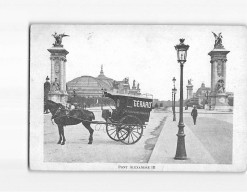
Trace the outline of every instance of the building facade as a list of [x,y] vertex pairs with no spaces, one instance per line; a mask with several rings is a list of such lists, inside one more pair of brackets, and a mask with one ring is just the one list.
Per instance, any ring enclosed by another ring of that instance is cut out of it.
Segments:
[[[194,105],[198,106],[200,108],[205,108],[210,109],[209,107],[211,103],[211,98],[212,98],[210,94],[211,94],[211,89],[210,87],[206,87],[204,83],[202,83],[200,88],[197,89],[196,93],[193,93],[193,97],[189,99],[186,101],[186,105],[190,107]],[[230,105],[228,106],[233,106],[233,104],[234,94],[231,92],[226,92],[227,95],[230,100],[228,104]]]
[[210,87],[206,87],[204,83],[202,83],[200,88],[198,88],[198,90],[196,92],[195,97],[198,98],[198,104],[204,107],[206,106],[204,105],[209,103],[210,96],[209,95],[211,91],[211,88]]

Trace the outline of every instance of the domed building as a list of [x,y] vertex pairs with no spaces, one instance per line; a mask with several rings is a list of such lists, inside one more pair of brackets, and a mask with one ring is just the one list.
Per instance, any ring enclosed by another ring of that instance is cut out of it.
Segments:
[[100,97],[102,94],[102,88],[109,90],[110,90],[111,86],[105,82],[97,78],[95,78],[91,76],[80,76],[82,77],[78,77],[72,80],[67,83],[67,91],[69,95],[73,95],[74,93],[77,95],[87,97]]
[[88,98],[97,98],[102,96],[102,89],[103,89],[109,92],[113,92],[123,94],[129,94],[138,95],[140,94],[139,83],[137,89],[134,85],[131,90],[129,80],[130,79],[126,78],[121,81],[117,81],[104,75],[103,66],[101,66],[101,70],[99,75],[96,77],[88,76],[84,76],[78,77],[68,82],[67,83],[67,91],[70,96],[74,95],[83,97]]
[[107,86],[108,84],[109,89],[112,89],[113,87],[113,82],[114,80],[105,76],[103,70],[103,65],[101,65],[101,69],[100,73],[97,78],[98,79],[102,82],[104,82]]

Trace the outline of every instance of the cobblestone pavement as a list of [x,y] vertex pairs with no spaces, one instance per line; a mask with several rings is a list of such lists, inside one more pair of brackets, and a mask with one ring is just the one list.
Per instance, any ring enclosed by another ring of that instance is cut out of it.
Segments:
[[[97,163],[95,162],[118,163],[147,163],[149,159],[152,152],[153,147],[157,140],[160,130],[163,127],[166,116],[171,113],[151,111],[150,119],[141,139],[137,143],[133,145],[125,145],[119,142],[114,141],[109,138],[106,133],[104,125],[92,125],[92,129],[98,129],[94,133],[94,140],[92,145],[88,145],[89,131],[81,124],[73,126],[69,126],[65,127],[66,144],[62,146],[57,143],[59,137],[58,134],[57,124],[52,125],[50,118],[51,118],[51,114],[44,115],[44,162],[69,162],[71,163],[76,162]],[[93,110],[97,121],[104,121],[101,117],[101,110]]]

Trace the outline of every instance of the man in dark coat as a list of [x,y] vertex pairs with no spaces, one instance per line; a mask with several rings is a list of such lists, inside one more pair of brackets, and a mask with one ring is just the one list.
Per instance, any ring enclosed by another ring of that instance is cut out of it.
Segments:
[[192,108],[191,116],[193,117],[194,125],[196,125],[196,120],[198,115],[196,106],[194,106],[193,110]]
[[[44,84],[44,103],[48,100],[48,94],[50,90],[50,85],[49,78],[47,75],[46,80],[46,82]],[[44,106],[44,112],[45,114],[49,113],[49,110],[46,108],[45,103]]]

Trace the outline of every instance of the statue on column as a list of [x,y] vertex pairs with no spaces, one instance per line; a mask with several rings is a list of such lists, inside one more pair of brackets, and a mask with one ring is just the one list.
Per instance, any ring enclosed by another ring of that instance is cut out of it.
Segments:
[[55,47],[63,47],[62,42],[62,38],[68,36],[70,36],[63,33],[64,34],[57,34],[56,32],[53,34],[52,35],[55,39],[55,43],[52,45]]
[[222,36],[220,32],[217,36],[214,32],[212,32],[215,38],[215,41],[214,48],[223,48],[222,41],[223,36]]
[[140,90],[140,84],[138,82],[137,87],[137,89]]
[[192,85],[192,79],[189,79],[188,81],[188,85]]

